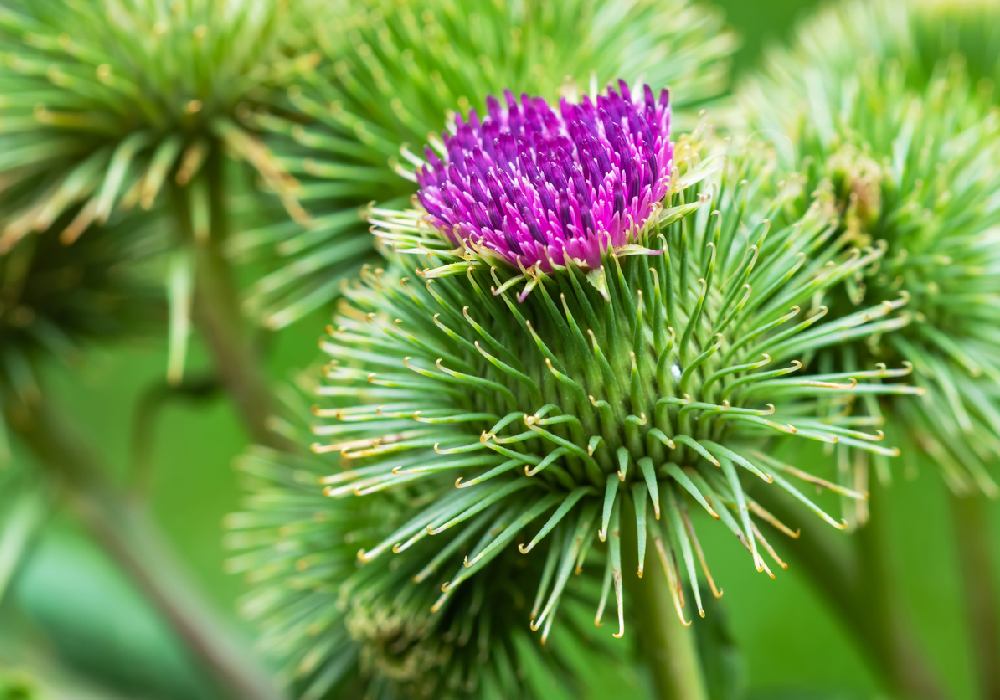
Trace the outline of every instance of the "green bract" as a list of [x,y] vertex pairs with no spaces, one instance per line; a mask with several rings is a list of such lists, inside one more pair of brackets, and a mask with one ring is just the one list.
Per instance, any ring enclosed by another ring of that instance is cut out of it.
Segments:
[[465,250],[457,250],[416,211],[376,210],[373,227],[390,253],[387,271],[366,271],[362,284],[348,291],[325,348],[331,363],[320,396],[317,454],[340,454],[342,470],[333,462],[326,480],[330,511],[352,507],[339,499],[420,492],[426,500],[410,503],[405,524],[360,554],[367,567],[380,571],[419,556],[416,545],[432,541],[439,608],[487,574],[487,567],[514,550],[545,563],[535,587],[531,626],[547,632],[564,595],[582,593],[571,574],[596,568],[604,577],[596,614],[600,622],[613,589],[617,610],[617,637],[624,632],[624,569],[642,572],[648,549],[665,571],[680,616],[689,600],[702,612],[699,577],[715,590],[692,522],[698,511],[719,520],[750,552],[757,570],[771,572],[766,556],[783,565],[757,525],[760,521],[785,529],[751,497],[752,488],[782,488],[835,527],[844,527],[801,492],[793,481],[862,497],[823,480],[805,465],[784,464],[769,448],[778,440],[849,444],[878,454],[894,455],[878,435],[856,429],[849,414],[821,419],[817,398],[848,406],[855,395],[912,393],[907,386],[881,382],[906,372],[878,367],[828,374],[805,371],[802,361],[821,348],[897,329],[907,322],[899,299],[826,323],[824,297],[842,281],[877,263],[878,250],[844,253],[828,207],[815,206],[796,222],[776,227],[768,223],[795,199],[795,189],[778,185],[772,161],[757,149],[730,147],[717,167],[691,142],[682,140],[674,152],[680,164],[663,207],[644,228],[638,244],[605,257],[603,268],[587,274],[572,266],[547,274],[493,266]]
[[32,231],[50,228],[66,211],[74,214],[62,227],[65,240],[75,240],[93,223],[106,221],[115,209],[138,205],[150,208],[163,190],[195,183],[201,201],[210,196],[199,174],[206,164],[217,164],[225,151],[249,163],[295,211],[289,192],[292,183],[243,124],[246,110],[268,100],[270,90],[311,59],[297,52],[297,20],[301,2],[237,2],[230,0],[74,0],[67,2],[33,2],[18,0],[0,8],[0,181],[11,196],[0,234],[0,247],[7,247]]
[[[435,563],[447,562],[449,552],[438,553],[428,542],[414,547],[419,556],[402,559],[399,566],[358,569],[358,548],[373,546],[401,524],[401,519],[437,494],[411,490],[388,498],[342,502],[333,507],[322,491],[321,480],[329,471],[329,461],[307,453],[294,455],[256,447],[239,462],[248,484],[243,512],[230,517],[230,545],[239,551],[231,561],[231,569],[245,573],[253,591],[244,602],[245,613],[259,622],[266,651],[285,661],[284,673],[302,698],[325,698],[332,687],[377,698],[427,697],[447,691],[449,697],[541,697],[541,693],[523,672],[525,652],[538,657],[538,647],[528,645],[527,621],[532,603],[524,590],[541,575],[541,563],[510,553],[492,562],[488,575],[479,578],[435,613],[431,609],[441,592],[434,577]],[[553,673],[569,667],[573,662],[558,642],[539,659]],[[308,430],[294,421],[285,425],[288,436],[304,444]],[[301,396],[292,401],[302,408]]]
[[[882,338],[842,344],[816,357],[815,365],[826,371],[847,371],[877,361],[914,364],[916,384],[928,392],[923,401],[866,400],[863,410],[875,424],[892,417],[913,447],[905,454],[929,453],[950,485],[960,492],[975,488],[994,494],[998,489],[987,468],[1000,452],[1000,353],[996,352],[1000,338],[1000,170],[1000,115],[973,86],[960,65],[941,64],[925,88],[911,90],[903,65],[863,63],[849,75],[826,73],[825,65],[794,62],[785,67],[818,76],[809,92],[773,89],[782,70],[744,88],[740,102],[743,118],[775,144],[785,166],[805,169],[805,192],[827,191],[839,217],[845,246],[876,246],[885,251],[881,264],[848,282],[834,309],[834,316],[853,314],[857,308],[908,297],[913,321],[905,330]],[[867,461],[840,450],[841,470],[854,472],[858,488],[864,488]],[[808,202],[804,196],[790,214],[796,217]]]
[[329,301],[338,293],[344,276],[353,272],[372,252],[365,219],[369,202],[402,208],[415,191],[409,164],[400,164],[400,147],[418,147],[443,129],[448,112],[483,108],[487,96],[511,89],[552,99],[561,91],[601,87],[618,78],[671,89],[675,120],[690,118],[697,107],[720,95],[727,86],[729,59],[735,44],[718,13],[683,0],[624,0],[610,3],[591,0],[530,0],[526,2],[443,0],[415,3],[392,0],[367,0],[353,18],[343,18],[340,30],[322,34],[324,61],[289,90],[290,118],[263,118],[260,125],[270,132],[269,144],[284,167],[300,181],[299,197],[311,216],[308,226],[284,219],[247,233],[242,242],[243,249],[275,251],[286,263],[260,281],[254,301],[271,325],[282,326]]

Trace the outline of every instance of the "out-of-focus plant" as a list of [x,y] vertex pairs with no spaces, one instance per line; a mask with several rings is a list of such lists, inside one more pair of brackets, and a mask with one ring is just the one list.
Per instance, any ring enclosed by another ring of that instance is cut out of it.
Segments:
[[246,110],[262,103],[311,59],[298,40],[304,27],[302,12],[324,8],[320,3],[99,0],[95,2],[14,2],[0,8],[0,259],[0,397],[11,435],[44,467],[43,476],[143,590],[223,686],[244,697],[269,697],[271,684],[231,649],[229,639],[178,573],[143,509],[130,503],[74,426],[38,386],[38,368],[46,354],[64,356],[82,341],[109,339],[120,331],[133,332],[159,311],[143,303],[151,296],[127,286],[124,279],[139,273],[133,252],[171,229],[177,233],[170,260],[154,269],[166,269],[170,292],[173,379],[180,378],[191,306],[219,372],[258,441],[268,441],[269,388],[241,315],[241,304],[222,249],[226,236],[231,160],[258,174],[276,191],[287,194],[292,184],[244,123]]
[[[84,347],[137,335],[160,310],[155,296],[136,271],[156,246],[153,237],[113,221],[97,234],[73,246],[63,244],[51,229],[20,240],[0,256],[0,598],[37,528],[41,525],[49,505],[48,486],[26,470],[11,464],[13,445],[27,420],[45,400],[42,377],[46,365],[75,362]],[[10,200],[0,197],[0,207],[5,207]]]
[[[877,424],[895,420],[914,444],[910,456],[929,451],[950,487],[963,493],[975,488],[994,495],[998,490],[990,471],[1000,449],[1000,404],[995,403],[991,386],[1000,380],[1000,356],[996,352],[1000,291],[1000,200],[995,197],[1000,181],[995,165],[1000,155],[1000,116],[975,95],[961,69],[943,70],[921,94],[907,91],[897,65],[879,71],[874,64],[857,79],[834,79],[826,93],[817,89],[799,111],[780,107],[770,83],[746,91],[758,130],[773,142],[785,163],[804,165],[803,202],[815,189],[828,192],[840,221],[842,246],[862,249],[874,245],[886,250],[881,263],[870,274],[849,279],[834,314],[845,315],[860,305],[891,302],[905,294],[914,320],[903,332],[888,335],[877,343],[844,344],[816,358],[820,365],[840,371],[875,361],[913,363],[916,383],[928,393],[922,401],[869,400],[864,410]],[[866,489],[866,466],[857,465],[858,488]],[[842,469],[850,469],[850,450],[840,450]]]
[[[439,610],[432,608],[441,592],[433,573],[443,556],[429,543],[405,545],[422,553],[393,567],[359,569],[358,551],[375,547],[383,536],[409,519],[414,504],[426,502],[436,494],[417,490],[396,496],[343,502],[333,509],[321,486],[330,471],[330,460],[310,453],[309,405],[303,393],[290,392],[282,432],[302,448],[299,455],[256,446],[239,461],[246,488],[244,510],[229,517],[229,544],[235,551],[229,568],[245,575],[252,589],[243,606],[245,614],[259,622],[264,649],[285,661],[284,674],[300,698],[326,698],[333,688],[343,695],[353,692],[376,698],[427,697],[446,692],[451,696],[484,697],[537,697],[543,692],[532,685],[533,677],[525,673],[526,654],[540,658],[546,670],[568,686],[578,683],[584,668],[575,659],[588,646],[582,633],[577,640],[561,638],[544,649],[530,643],[527,621],[532,603],[527,589],[542,573],[540,563],[514,554],[503,557],[460,596]],[[587,616],[579,604],[570,602],[577,623]],[[566,643],[573,644],[574,653],[565,652]],[[602,650],[605,659],[614,650]]]
[[167,269],[172,314],[170,376],[175,381],[182,376],[190,315],[201,330],[219,374],[254,437],[263,442],[272,439],[266,426],[271,400],[241,309],[240,294],[223,250],[228,234],[234,173],[227,158],[244,165],[278,193],[291,216],[304,217],[293,196],[294,183],[246,124],[251,110],[271,107],[279,91],[319,57],[305,41],[305,15],[315,20],[328,5],[301,0],[274,2],[99,0],[95,2],[15,2],[0,10],[0,109],[0,181],[9,195],[0,242],[6,248],[37,231],[59,226],[63,242],[72,242],[121,209],[163,210],[163,224],[175,230],[177,243]]
[[[861,307],[906,296],[913,321],[905,330],[870,342],[847,343],[815,356],[816,365],[842,372],[875,361],[912,364],[915,384],[926,392],[919,402],[866,397],[862,411],[873,425],[889,424],[911,463],[933,464],[956,495],[952,500],[959,555],[963,565],[983,697],[1000,694],[1000,678],[994,660],[1000,653],[1000,628],[985,505],[978,492],[996,496],[1000,448],[1000,356],[997,352],[1000,299],[1000,174],[1000,120],[990,82],[1000,78],[998,12],[992,4],[917,1],[913,3],[851,3],[831,9],[806,22],[794,47],[772,51],[764,75],[752,77],[739,92],[737,116],[772,142],[785,166],[804,170],[802,204],[789,213],[796,217],[816,189],[831,194],[845,247],[876,245],[884,251],[881,263],[868,274],[847,281],[832,312],[843,318]],[[898,593],[889,573],[878,517],[857,536],[868,584],[888,612]],[[871,466],[885,482],[889,466],[843,446],[836,450],[841,472],[861,490],[867,490]]]
[[[773,50],[764,58],[764,71],[783,92],[798,93],[799,97],[824,92],[841,78],[856,75],[859,63],[866,65],[890,63],[900,66],[907,87],[923,91],[944,61],[957,58],[963,62],[972,82],[988,81],[995,86],[1000,82],[1000,64],[996,59],[1000,49],[1000,7],[991,0],[845,0],[829,4],[799,24],[795,32],[794,48]],[[1000,93],[993,91],[994,102],[1000,99]]]
[[0,464],[0,603],[2,603],[9,587],[44,520],[46,508],[44,495],[31,477],[8,463]]
[[329,302],[339,291],[343,280],[373,255],[366,214],[369,203],[402,207],[417,189],[406,173],[415,157],[411,152],[439,132],[450,112],[483,108],[486,96],[509,88],[554,98],[561,92],[585,92],[621,76],[673,91],[675,110],[690,126],[695,110],[721,95],[728,85],[730,57],[736,43],[717,11],[683,0],[562,1],[529,0],[525,2],[442,0],[418,3],[395,0],[365,0],[340,21],[343,31],[320,34],[322,62],[288,90],[288,117],[265,117],[259,121],[278,160],[301,183],[297,194],[311,216],[307,226],[285,217],[246,233],[238,247],[275,256],[284,263],[260,281],[252,300],[269,325],[280,327]]
[[[92,224],[104,222],[118,209],[134,207],[149,209],[177,190],[191,188],[199,209],[205,209],[224,153],[248,162],[277,192],[287,196],[288,181],[243,122],[248,109],[269,99],[269,91],[284,85],[309,57],[295,53],[297,26],[288,19],[297,3],[255,2],[100,0],[93,2],[30,2],[18,0],[0,10],[0,86],[4,95],[0,139],[3,186],[21,196],[7,205],[0,241],[6,248],[32,232],[50,228],[68,211],[74,215],[59,226],[64,241],[77,240]],[[207,210],[197,213],[199,234],[207,236],[210,223]]]
[[[0,256],[0,397],[3,403],[41,400],[39,369],[49,361],[72,361],[86,344],[107,342],[138,334],[158,312],[156,296],[135,271],[156,248],[155,239],[127,223],[116,222],[76,245],[63,244],[53,230],[31,235]],[[8,200],[0,200],[0,206],[5,206]]]
[[0,699],[5,700],[35,700],[41,696],[35,680],[25,672],[18,670],[7,670],[0,667]]

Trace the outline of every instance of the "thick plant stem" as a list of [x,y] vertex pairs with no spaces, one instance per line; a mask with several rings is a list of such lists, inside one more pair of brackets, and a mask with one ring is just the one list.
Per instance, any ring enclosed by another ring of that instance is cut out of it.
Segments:
[[[627,567],[624,573],[630,617],[629,623],[636,628],[638,653],[648,667],[656,700],[709,700],[693,628],[682,623],[674,606],[670,584],[662,567],[655,556],[647,558],[643,578],[637,577],[635,566]],[[626,525],[622,533],[622,545],[625,562],[635,561],[634,526]],[[635,523],[634,515],[622,518],[628,523]]]
[[82,522],[97,542],[122,569],[165,619],[193,657],[209,674],[223,697],[244,700],[268,700],[281,697],[270,679],[257,669],[251,656],[232,640],[224,625],[201,599],[181,571],[174,557],[144,510],[124,497],[108,480],[103,469],[62,418],[42,402],[8,407],[8,421],[17,436],[62,487]]
[[[859,594],[862,598],[856,614],[855,625],[864,626],[869,645],[877,650],[882,674],[888,687],[905,698],[943,698],[944,694],[930,678],[927,663],[915,649],[914,635],[907,621],[905,607],[901,604],[902,596],[901,583],[893,574],[892,550],[887,531],[888,521],[883,509],[883,491],[874,480],[870,487],[868,520],[852,536],[857,549]],[[903,647],[904,639],[909,642]]]
[[270,423],[274,408],[274,399],[264,365],[252,336],[252,328],[245,318],[238,288],[224,250],[229,231],[224,170],[221,155],[214,153],[206,163],[202,182],[184,187],[178,186],[173,193],[173,214],[182,245],[191,251],[194,274],[194,303],[192,311],[193,320],[212,357],[216,372],[233,403],[249,435],[256,443],[278,449],[291,448],[286,439],[272,430]]
[[953,532],[962,581],[969,638],[980,695],[985,700],[1000,698],[1000,605],[995,554],[995,540],[991,535],[990,503],[986,497],[978,494],[960,495],[951,493],[949,498]]
[[[802,529],[799,539],[785,539],[780,549],[793,560],[793,571],[804,574],[810,584],[825,601],[852,637],[872,671],[892,697],[908,700],[943,700],[947,696],[908,623],[900,603],[901,592],[894,588],[886,555],[877,503],[872,503],[871,521],[852,536],[837,533],[809,514],[795,501],[775,489],[761,488],[754,493],[755,500],[787,525]],[[852,537],[857,546],[852,548]]]

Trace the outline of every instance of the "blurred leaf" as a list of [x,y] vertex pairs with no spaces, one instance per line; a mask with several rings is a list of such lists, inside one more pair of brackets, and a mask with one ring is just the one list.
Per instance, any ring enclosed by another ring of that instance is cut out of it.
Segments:
[[28,675],[22,672],[16,671],[8,671],[0,668],[0,700],[31,700],[42,697],[38,691],[38,687]]
[[30,551],[30,544],[39,530],[47,513],[46,500],[39,488],[23,474],[11,473],[12,467],[0,467],[0,604],[2,602],[10,584],[26,556]]
[[88,679],[112,686],[128,696],[140,694],[145,698],[175,698],[189,700],[211,697],[205,683],[162,622],[127,583],[94,549],[60,526],[48,530],[12,591],[11,600],[36,627],[61,662]]

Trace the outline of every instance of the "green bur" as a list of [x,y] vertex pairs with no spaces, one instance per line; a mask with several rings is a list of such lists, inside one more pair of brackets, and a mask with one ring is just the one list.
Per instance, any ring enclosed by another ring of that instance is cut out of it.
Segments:
[[[914,365],[914,383],[927,394],[920,402],[867,395],[858,409],[873,426],[888,422],[908,444],[905,455],[929,454],[954,491],[997,493],[993,463],[1000,450],[1000,359],[998,352],[1000,312],[1000,199],[995,195],[1000,187],[1000,115],[990,101],[994,97],[946,50],[919,54],[933,65],[925,76],[913,77],[915,55],[890,54],[880,62],[864,60],[847,75],[838,71],[838,64],[812,63],[805,39],[797,50],[774,52],[768,73],[748,81],[738,93],[739,115],[772,143],[785,167],[803,169],[802,196],[787,212],[788,221],[800,215],[820,191],[838,220],[844,250],[876,246],[884,252],[879,264],[847,280],[834,297],[832,317],[843,318],[873,304],[893,304],[904,298],[914,321],[901,332],[847,343],[817,353],[813,363],[824,371],[843,372],[878,362]],[[869,459],[846,448],[837,451],[841,474],[859,489],[867,488]],[[968,3],[969,22],[941,27],[939,35],[955,37],[972,21],[974,3]],[[807,90],[785,81],[792,66],[810,79]],[[928,35],[909,27],[911,40],[928,42]],[[844,45],[852,45],[853,33],[844,27],[839,35]],[[877,472],[885,479],[889,465],[876,458]],[[825,26],[820,18],[806,28]]]
[[[324,478],[334,511],[359,499],[418,493],[402,526],[361,552],[363,580],[374,580],[406,558],[418,558],[442,589],[433,609],[440,610],[516,547],[522,556],[544,562],[533,595],[529,626],[547,638],[562,600],[581,593],[595,604],[600,625],[613,590],[620,637],[625,626],[624,561],[663,568],[676,612],[686,623],[690,606],[703,615],[699,578],[716,589],[693,524],[698,511],[720,521],[748,550],[757,569],[772,574],[769,560],[785,566],[757,525],[764,521],[792,534],[751,498],[749,487],[782,489],[836,528],[845,524],[813,503],[796,485],[820,486],[859,499],[861,495],[773,456],[777,442],[810,440],[851,445],[877,455],[896,455],[877,435],[857,428],[850,414],[822,417],[820,401],[849,405],[858,394],[914,394],[910,387],[891,381],[907,372],[883,367],[840,373],[809,373],[802,362],[821,348],[896,330],[909,322],[895,304],[879,305],[827,323],[826,292],[879,261],[879,250],[844,253],[835,219],[819,204],[791,225],[771,226],[798,194],[779,183],[772,160],[758,148],[731,145],[709,148],[697,140],[682,140],[674,154],[679,163],[670,194],[639,235],[640,244],[608,255],[601,270],[557,269],[549,275],[495,266],[467,251],[455,249],[415,211],[376,210],[373,227],[389,254],[388,270],[368,270],[347,294],[325,347],[330,362],[318,412],[316,453],[340,453],[342,468]],[[593,568],[602,584],[592,597],[572,577]],[[622,528],[628,529],[636,550],[623,553]],[[430,541],[436,554],[429,562],[416,545]]]
[[191,187],[198,212],[197,228],[207,235],[209,187],[207,173],[227,154],[245,163],[278,193],[291,213],[300,212],[289,193],[291,183],[245,123],[250,111],[270,106],[277,86],[286,84],[296,72],[316,59],[303,48],[300,21],[305,15],[315,19],[322,5],[305,0],[235,3],[194,0],[185,3],[136,0],[51,3],[13,0],[0,9],[0,173],[8,199],[0,229],[0,251],[34,231],[50,228],[58,221],[65,241],[73,241],[120,210],[155,207],[167,193]]

